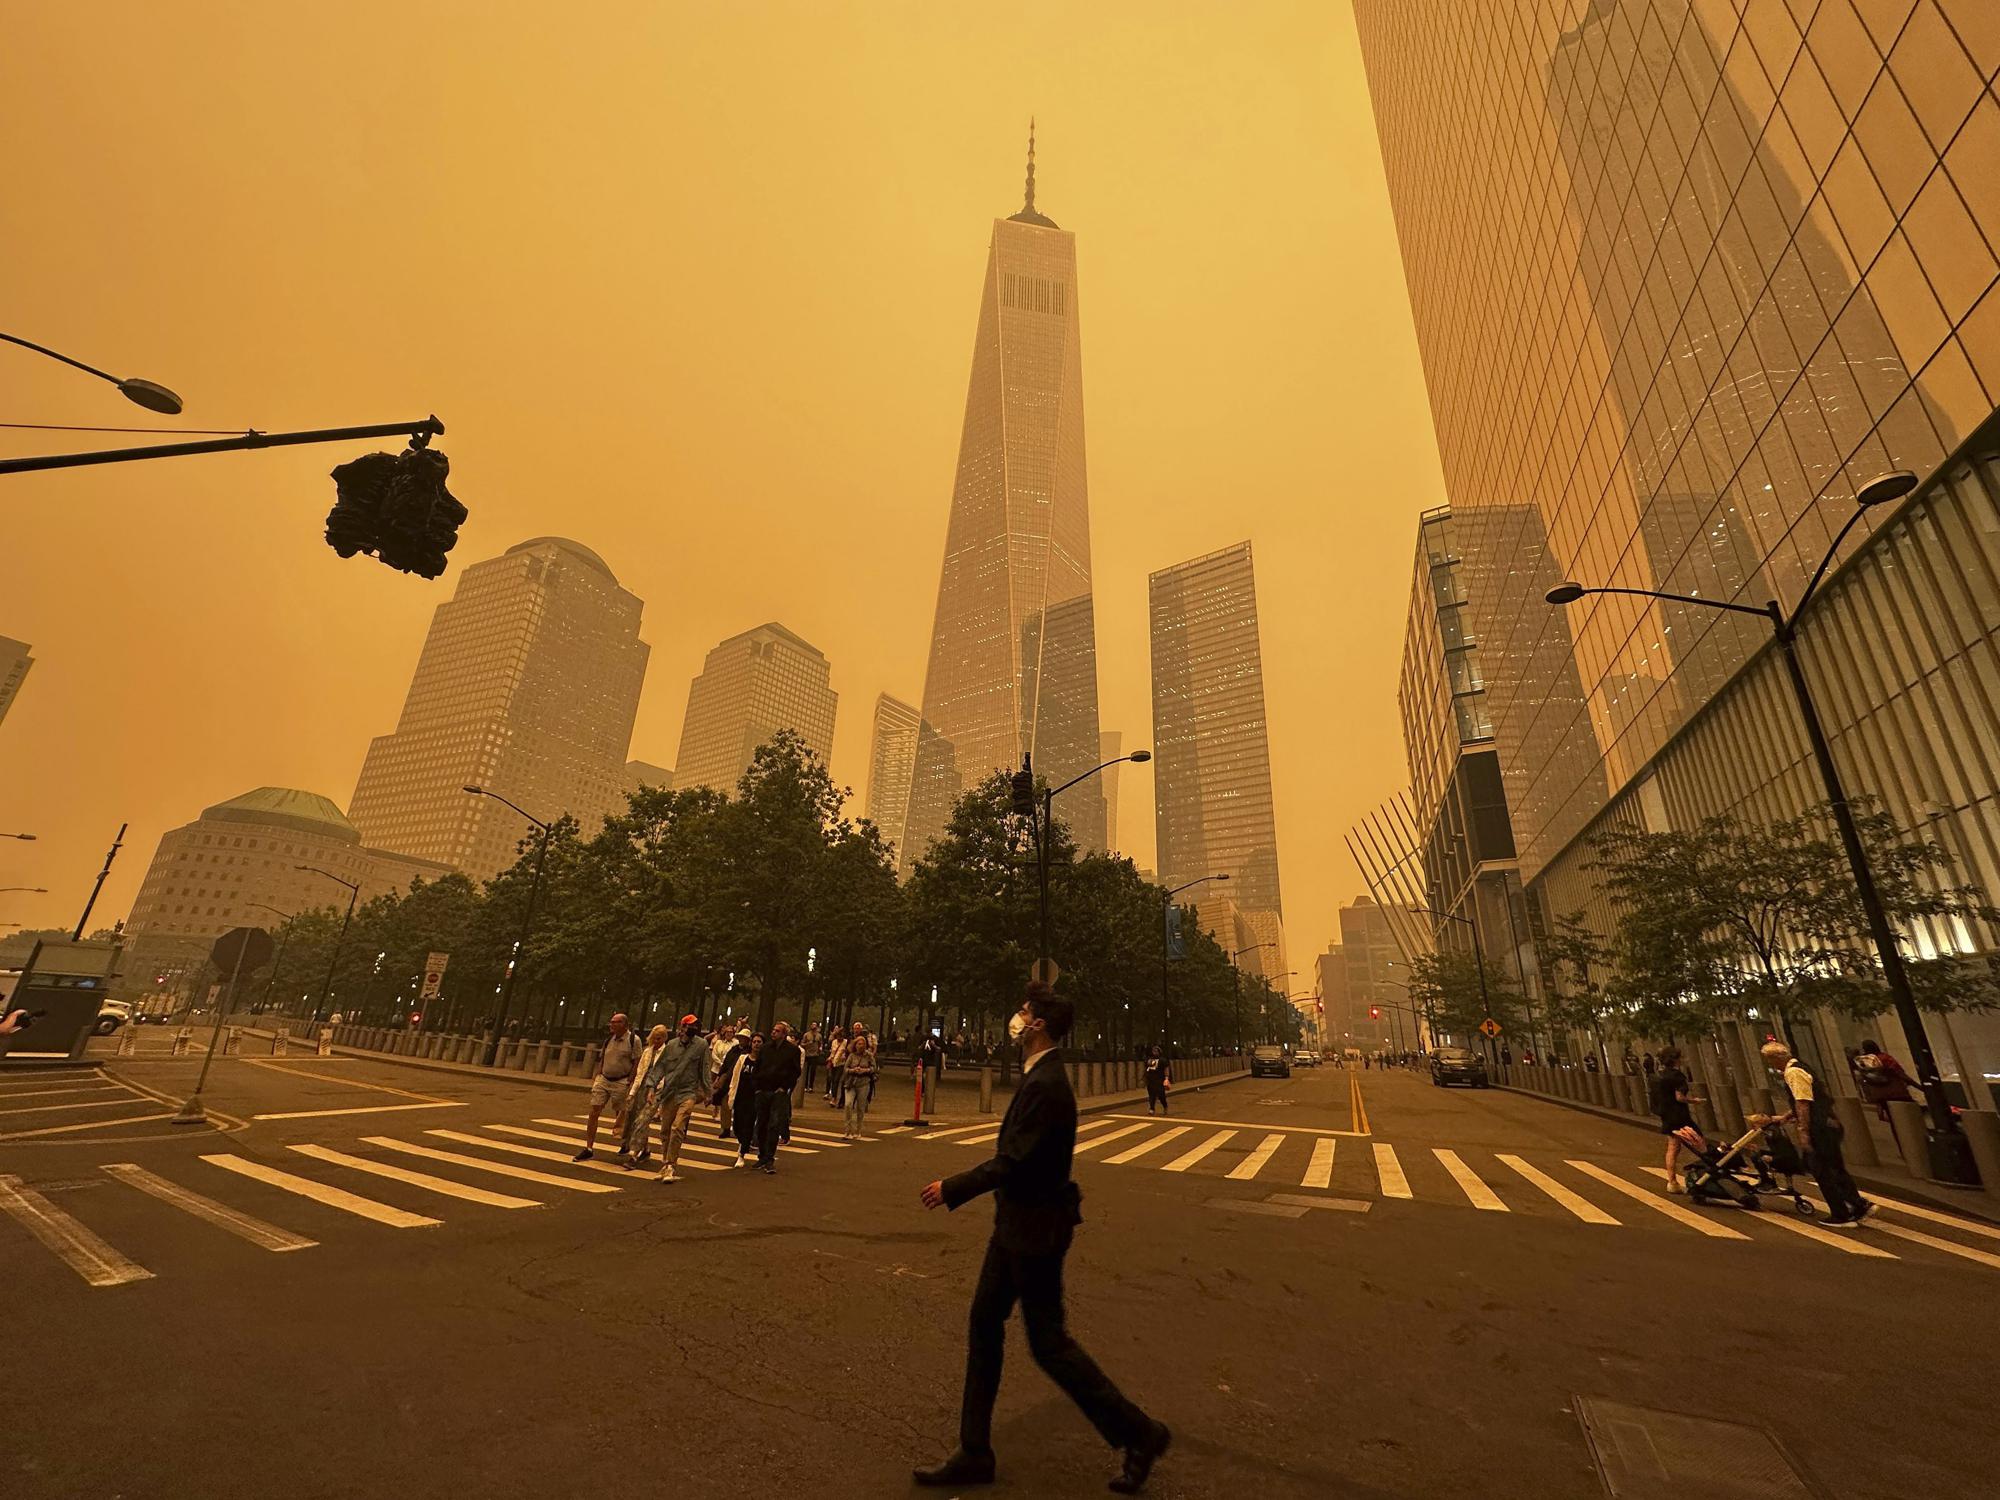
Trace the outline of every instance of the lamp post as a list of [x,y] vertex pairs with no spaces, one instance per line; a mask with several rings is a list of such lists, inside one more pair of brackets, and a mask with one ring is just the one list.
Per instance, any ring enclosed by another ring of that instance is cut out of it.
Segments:
[[1151,760],[1150,750],[1141,749],[1104,762],[1058,786],[1044,791],[1038,802],[1034,795],[1034,778],[1030,755],[1024,754],[1021,768],[1012,779],[1012,797],[1015,811],[1037,817],[1036,838],[1037,847],[1040,968],[1045,972],[1051,958],[1049,881],[1053,802],[1057,795],[1115,765],[1123,763],[1143,764]]
[[1221,872],[1201,877],[1162,892],[1162,1054],[1171,1057],[1169,981],[1169,967],[1171,959],[1169,936],[1169,915],[1173,897],[1181,892],[1210,881],[1227,881],[1232,878],[1227,872]]
[[1279,946],[1275,941],[1268,941],[1233,951],[1231,959],[1235,977],[1234,989],[1236,1045],[1239,1055],[1243,1048],[1243,1037],[1241,1015],[1241,976],[1239,960],[1245,954]]
[[290,924],[295,914],[286,912],[266,903],[249,903],[254,907],[271,912],[281,917],[285,925],[281,927],[277,951],[273,961],[271,974],[267,982],[262,1009],[268,1010],[270,998],[282,965],[282,960],[289,940]]
[[521,924],[504,976],[498,1013],[484,1052],[483,1066],[495,1066],[502,1033],[507,1017],[520,965],[531,929],[551,833],[551,825],[533,816],[507,798],[477,785],[468,784],[463,787],[465,793],[489,797],[506,805],[535,826],[540,833],[529,893]]
[[22,841],[35,841],[38,836],[32,833],[18,832],[11,833],[0,833],[0,837]]
[[1977,1182],[1977,1171],[1965,1149],[1904,964],[1899,941],[1889,921],[1797,649],[1798,625],[1845,539],[1869,509],[1901,499],[1917,487],[1917,475],[1904,469],[1886,474],[1859,488],[1854,508],[1788,615],[1775,599],[1758,608],[1726,601],[1641,589],[1585,586],[1569,580],[1546,592],[1546,602],[1560,607],[1594,594],[1622,594],[1760,617],[1771,627],[1857,891],[1873,946],[1928,1101],[1934,1129],[1945,1149],[1933,1165],[1948,1181]]
[[122,824],[108,852],[104,864],[97,877],[72,936],[72,941],[82,941],[89,918],[122,845],[124,837],[129,827],[128,822]]
[[[1409,910],[1422,912],[1444,920],[1459,922],[1467,926],[1472,933],[1473,951],[1483,1007],[1487,1017],[1492,1016],[1492,1006],[1487,977],[1485,973],[1483,951],[1478,923],[1473,918],[1420,906],[1409,906]],[[1491,1037],[1485,1039],[1489,1054],[1493,1053],[1493,1042]]]
[[18,887],[0,887],[0,893],[16,892],[33,893],[47,893],[47,888],[33,887]]
[[327,1006],[332,981],[335,974],[358,897],[359,883],[349,881],[318,867],[299,865],[294,868],[304,872],[316,873],[349,889],[350,899],[329,965],[319,1001],[315,1005],[309,1024],[316,1027]]
[[0,340],[25,348],[98,377],[114,385],[132,402],[150,411],[165,415],[179,415],[183,409],[181,398],[166,387],[150,380],[135,378],[121,378],[54,350],[15,335],[0,333]]

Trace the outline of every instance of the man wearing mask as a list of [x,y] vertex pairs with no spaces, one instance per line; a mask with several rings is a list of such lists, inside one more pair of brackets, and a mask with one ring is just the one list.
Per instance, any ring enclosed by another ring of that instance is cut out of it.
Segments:
[[755,1092],[759,1170],[769,1175],[776,1174],[775,1157],[780,1137],[789,1133],[792,1092],[800,1080],[803,1064],[800,1048],[791,1038],[788,1024],[781,1021],[776,1023],[756,1062],[753,1080]]
[[[699,1019],[691,1014],[681,1017],[679,1031],[661,1049],[644,1079],[645,1100],[643,1122],[657,1112],[660,1119],[662,1164],[657,1181],[675,1182],[680,1151],[697,1101],[707,1097],[712,1080],[708,1042],[699,1035]],[[645,1124],[634,1131],[639,1141],[641,1160],[646,1148]]]
[[1018,1300],[1032,1357],[1123,1456],[1122,1471],[1109,1482],[1114,1493],[1137,1494],[1170,1441],[1170,1430],[1128,1401],[1066,1331],[1062,1295],[1063,1264],[1080,1216],[1080,1193],[1070,1178],[1077,1126],[1076,1100],[1056,1049],[1073,1025],[1073,1005],[1036,981],[1008,1027],[1023,1052],[1022,1078],[1002,1122],[991,1161],[924,1187],[920,1196],[926,1208],[957,1207],[986,1192],[995,1194],[994,1225],[971,1308],[959,1448],[938,1466],[913,1472],[918,1485],[960,1488],[994,1481],[991,1418],[1001,1375],[1007,1320]]

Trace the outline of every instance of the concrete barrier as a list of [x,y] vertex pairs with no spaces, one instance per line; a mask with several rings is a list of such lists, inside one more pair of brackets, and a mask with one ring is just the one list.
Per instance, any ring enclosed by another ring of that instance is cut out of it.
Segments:
[[1922,1106],[1912,1101],[1890,1101],[1888,1105],[1898,1146],[1907,1171],[1917,1180],[1929,1180],[1931,1176],[1924,1111]]
[[582,1054],[582,1043],[566,1042],[561,1047],[561,1054],[556,1066],[560,1076],[572,1076]]
[[189,1051],[192,1040],[192,1028],[184,1026],[178,1029],[171,1042],[170,1056],[185,1056]]
[[981,1113],[991,1114],[993,1106],[994,1072],[993,1066],[989,1063],[981,1066],[979,1082],[979,1109]]
[[136,1055],[136,1038],[138,1029],[136,1025],[129,1023],[123,1028],[117,1049],[117,1055],[122,1057]]
[[527,1070],[538,1074],[546,1072],[550,1050],[550,1043],[546,1038],[536,1043]]
[[1871,1168],[1881,1163],[1869,1123],[1870,1107],[1859,1098],[1838,1096],[1833,1101],[1834,1112],[1843,1129],[1843,1158],[1853,1164]]
[[332,1055],[332,1027],[321,1027],[318,1035],[316,1050],[317,1055],[323,1057]]
[[225,1028],[222,1053],[226,1056],[240,1055],[241,1049],[242,1028],[234,1026]]
[[1992,1111],[1969,1109],[1961,1113],[1960,1121],[1968,1140],[1989,1201],[2000,1201],[2000,1115]]

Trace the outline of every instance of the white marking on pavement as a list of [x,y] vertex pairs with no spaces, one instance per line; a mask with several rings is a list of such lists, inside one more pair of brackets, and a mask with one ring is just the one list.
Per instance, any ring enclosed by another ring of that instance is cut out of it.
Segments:
[[313,1247],[317,1242],[241,1212],[163,1178],[134,1163],[100,1164],[103,1171],[156,1198],[166,1202],[268,1251],[287,1252]]
[[[725,1148],[703,1145],[691,1138],[683,1140],[682,1151],[735,1158],[735,1147]],[[561,1139],[581,1147],[583,1127],[554,1119],[539,1118],[534,1122],[576,1133],[568,1137],[546,1137],[550,1139]],[[645,1150],[651,1153],[653,1137],[652,1122],[648,1123],[647,1140],[642,1144]],[[683,1160],[682,1164],[699,1169],[709,1169],[708,1164]],[[811,1148],[797,1148],[781,1145],[780,1151],[803,1150],[805,1154],[812,1154]],[[615,1145],[607,1143],[605,1148],[618,1155]],[[506,1127],[488,1125],[487,1129],[501,1129]]]
[[542,1206],[540,1201],[500,1193],[382,1162],[375,1161],[313,1144],[292,1144],[288,1149],[311,1158],[466,1201],[503,1209],[522,1209]]
[[[1843,1251],[1868,1257],[1898,1259],[1893,1255],[1843,1233],[1835,1233],[1824,1227],[1808,1224],[1788,1215],[1784,1209],[1774,1207],[1772,1211],[1764,1216],[1763,1221],[1794,1231]],[[1647,1167],[1644,1171],[1662,1181],[1667,1175],[1664,1168]],[[1809,1199],[1823,1212],[1827,1211],[1824,1203],[1816,1199]]]
[[1578,1218],[1588,1223],[1618,1226],[1620,1221],[1517,1155],[1499,1154],[1497,1159],[1508,1166]]
[[1284,1134],[1275,1133],[1269,1135],[1241,1162],[1226,1174],[1227,1178],[1234,1180],[1253,1180],[1285,1141]]
[[1375,1142],[1373,1148],[1381,1196],[1412,1200],[1413,1195],[1393,1147],[1386,1143]]
[[1179,1126],[1170,1129],[1140,1144],[1105,1159],[1107,1164],[1126,1164],[1188,1133],[1190,1126]]
[[23,1139],[49,1135],[112,1128],[123,1125],[150,1122],[172,1118],[171,1111],[115,1119],[36,1128],[30,1130],[0,1133],[0,1141]]
[[330,1109],[256,1114],[249,1118],[255,1120],[279,1120],[317,1118],[452,1107],[466,1107],[468,1101],[438,1101],[434,1102],[352,1107]]
[[1226,1211],[1284,1217],[1294,1219],[1303,1218],[1309,1209],[1301,1206],[1237,1199],[1210,1199],[1207,1206]]
[[1315,1141],[1312,1157],[1300,1186],[1316,1188],[1329,1188],[1335,1159],[1336,1139],[1328,1137]]
[[130,1105],[133,1101],[130,1095],[121,1094],[108,1099],[53,1105],[41,1105],[16,1108],[0,1109],[0,1115],[14,1115]]
[[1113,1141],[1146,1129],[1146,1125],[1142,1123],[1104,1132],[1093,1136],[1090,1140],[1078,1143],[1073,1150],[1078,1154],[1089,1151]]
[[907,1133],[917,1128],[907,1125],[898,1125],[880,1130],[877,1134],[884,1135],[891,1135]]
[[[1259,1128],[1269,1122],[1249,1122],[1217,1120],[1179,1115],[1167,1117],[1106,1112],[1101,1118],[1151,1120],[1155,1123],[1161,1123],[1168,1119],[1184,1121],[1192,1125],[1229,1126],[1241,1128]],[[1366,1137],[1368,1131],[1300,1126],[1287,1126],[1287,1131],[1291,1133],[1338,1137]]]
[[490,1139],[452,1130],[439,1128],[427,1130],[426,1134],[460,1143],[479,1146],[484,1149],[553,1162],[601,1172],[625,1175],[625,1169],[615,1164],[592,1160],[580,1162],[574,1161],[572,1154]]
[[[584,1127],[565,1120],[548,1118],[537,1118],[534,1123],[548,1125],[562,1129],[582,1133]],[[724,1151],[716,1147],[707,1147],[696,1145],[691,1128],[682,1148],[688,1150],[706,1150],[713,1154],[736,1155],[734,1149]],[[803,1154],[815,1154],[822,1143],[816,1142],[811,1146],[781,1145],[778,1150]],[[660,1122],[658,1116],[648,1122],[646,1147],[650,1151],[652,1141],[656,1138],[654,1127]]]
[[[575,1148],[581,1148],[581,1138],[521,1127],[501,1124],[489,1124],[481,1127],[488,1130],[535,1140],[547,1141]],[[684,1163],[698,1168],[711,1169],[702,1163]],[[623,1167],[613,1165],[609,1169],[615,1171],[624,1171]],[[602,1165],[588,1162],[579,1165]],[[722,1153],[733,1156],[734,1153]]]
[[612,1185],[580,1181],[540,1171],[482,1159],[386,1137],[372,1136],[362,1138],[364,1143],[414,1156],[448,1163],[559,1189],[594,1194],[614,1193],[620,1190]]
[[965,1146],[975,1146],[990,1143],[998,1139],[999,1128],[989,1128],[985,1133],[973,1136],[961,1137],[951,1143]]
[[64,1088],[24,1090],[0,1088],[0,1099],[15,1099],[102,1092],[115,1086],[108,1084],[95,1084]]
[[812,1127],[801,1126],[795,1123],[790,1127],[792,1135],[803,1137],[817,1144],[840,1148],[851,1147],[854,1142],[838,1134]]
[[1462,1189],[1474,1207],[1481,1210],[1507,1212],[1509,1208],[1455,1152],[1444,1148],[1433,1148],[1433,1153]]
[[1192,1168],[1213,1152],[1233,1138],[1237,1132],[1233,1130],[1224,1130],[1216,1133],[1191,1150],[1162,1166],[1160,1170],[1172,1172],[1184,1172]]
[[1862,1196],[1878,1207],[1924,1219],[1964,1232],[1991,1239],[2000,1240],[2000,1228],[1971,1221],[1925,1207],[1869,1192]]
[[332,1207],[397,1228],[436,1227],[440,1221],[335,1188],[231,1154],[209,1154],[200,1158],[216,1166]]
[[2000,1269],[2000,1257],[1995,1255],[1918,1231],[1877,1220],[1872,1226],[1881,1232],[1949,1254],[1967,1259],[1994,1269]]
[[6,1211],[92,1287],[108,1287],[151,1278],[153,1274],[120,1254],[84,1225],[23,1184],[18,1176],[0,1173],[0,1211]]
[[[926,1128],[925,1138],[934,1141],[942,1141],[971,1132],[996,1128],[990,1120],[973,1124],[939,1128]],[[912,1129],[916,1127],[903,1126],[898,1128]]]
[[1712,1238],[1747,1240],[1748,1236],[1711,1220],[1642,1186],[1630,1182],[1590,1162],[1568,1158],[1566,1164],[1675,1221]]
[[1284,1193],[1270,1194],[1268,1201],[1311,1209],[1367,1213],[1372,1207],[1372,1202],[1338,1197],[1323,1197]]

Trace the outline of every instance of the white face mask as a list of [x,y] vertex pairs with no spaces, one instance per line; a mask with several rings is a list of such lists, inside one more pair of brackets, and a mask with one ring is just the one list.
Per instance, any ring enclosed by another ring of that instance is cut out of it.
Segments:
[[1021,1012],[1017,1011],[1010,1019],[1008,1023],[1008,1035],[1010,1040],[1019,1041],[1027,1027],[1027,1017]]

